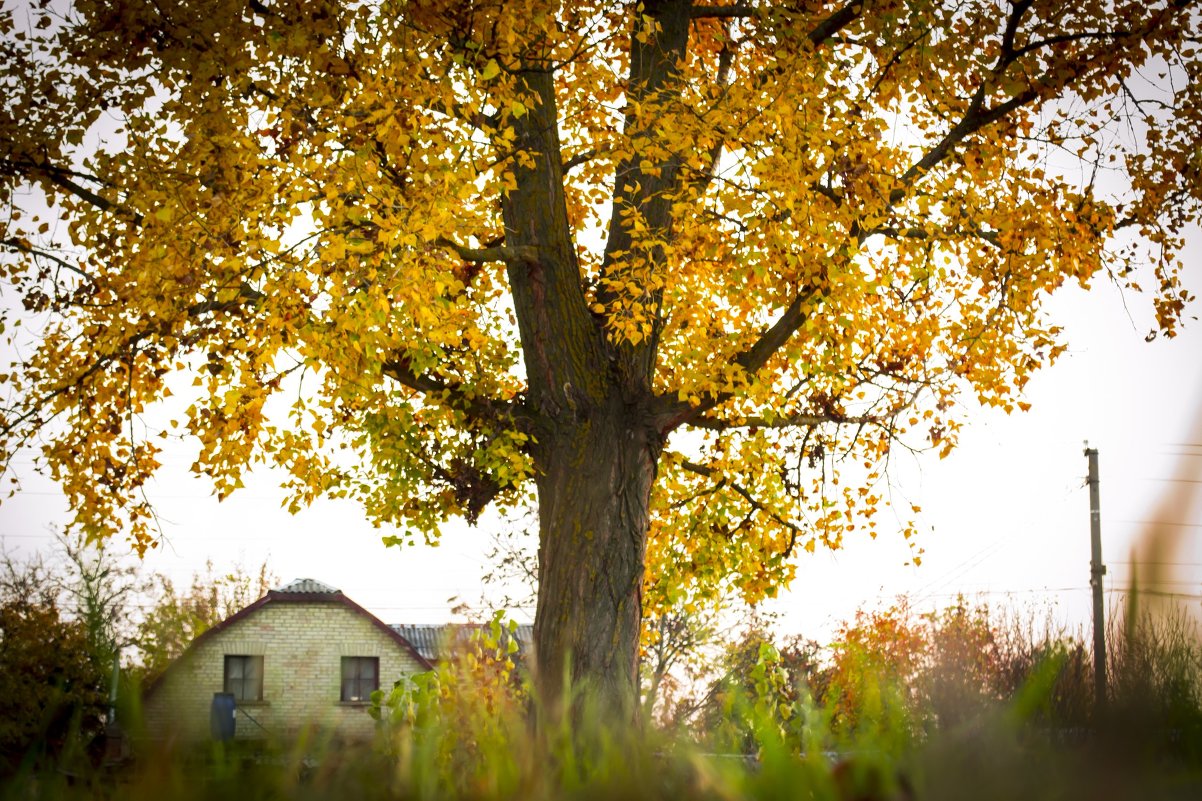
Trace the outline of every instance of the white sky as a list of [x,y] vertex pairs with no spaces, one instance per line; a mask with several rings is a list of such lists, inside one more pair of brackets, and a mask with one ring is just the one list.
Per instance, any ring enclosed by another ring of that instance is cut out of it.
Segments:
[[[1177,563],[1161,576],[1161,590],[1181,594],[1180,603],[1202,610],[1202,505],[1157,513],[1157,500],[1170,490],[1202,492],[1202,428],[1193,425],[1202,410],[1202,323],[1191,318],[1176,340],[1143,341],[1151,326],[1148,298],[1123,295],[1106,283],[1089,292],[1066,288],[1052,306],[1070,347],[1061,360],[1029,383],[1030,412],[1011,415],[971,409],[959,449],[944,461],[932,454],[898,457],[892,474],[897,505],[921,504],[920,537],[925,553],[921,567],[907,566],[911,554],[899,536],[850,538],[844,551],[800,556],[798,576],[790,591],[767,607],[781,614],[781,629],[823,640],[861,605],[876,605],[907,592],[921,610],[949,603],[961,592],[1000,605],[1051,605],[1058,619],[1076,627],[1089,621],[1089,522],[1084,440],[1100,450],[1103,556],[1109,567],[1106,587],[1122,588],[1130,574],[1131,553],[1150,519],[1167,521],[1182,539],[1176,552],[1160,559]],[[192,477],[182,456],[166,458],[164,475],[152,489],[167,542],[145,559],[144,569],[163,572],[183,583],[210,558],[219,572],[237,562],[252,570],[265,560],[282,581],[308,576],[336,586],[387,622],[434,622],[452,619],[451,608],[463,600],[478,607],[493,521],[448,529],[440,547],[386,548],[354,503],[326,501],[292,517],[280,507],[281,495],[268,474],[248,479],[247,488],[219,504],[204,480]],[[19,553],[50,546],[51,530],[66,520],[66,508],[53,483],[33,473],[27,456],[17,461],[25,489],[0,505],[0,535],[7,550]],[[1202,296],[1201,237],[1195,236],[1187,267],[1187,284]],[[529,620],[533,610],[515,610],[518,619]],[[1182,464],[1192,470],[1184,482],[1177,471]]]
[[[895,474],[899,491],[923,506],[921,544],[925,549],[922,567],[902,567],[909,553],[900,540],[857,543],[838,553],[820,554],[803,561],[791,592],[777,607],[786,617],[788,630],[826,632],[862,604],[884,602],[906,592],[922,610],[952,603],[959,592],[1001,605],[1049,607],[1058,620],[1075,627],[1089,621],[1089,508],[1084,441],[1099,450],[1103,560],[1107,563],[1108,606],[1130,585],[1132,553],[1150,534],[1149,520],[1171,523],[1159,529],[1179,538],[1176,552],[1156,557],[1176,564],[1163,566],[1155,590],[1181,594],[1176,600],[1196,610],[1202,607],[1202,428],[1196,424],[1202,410],[1202,323],[1192,318],[1177,339],[1143,341],[1151,326],[1146,297],[1128,296],[1125,310],[1123,295],[1107,284],[1088,292],[1069,288],[1052,304],[1070,347],[1060,361],[1031,380],[1027,394],[1033,410],[1012,415],[980,409],[972,410],[958,450],[943,461],[930,454],[912,460]],[[1187,268],[1187,282],[1196,294],[1202,281],[1202,242],[1196,236]],[[1194,508],[1157,509],[1167,492],[1193,493]]]

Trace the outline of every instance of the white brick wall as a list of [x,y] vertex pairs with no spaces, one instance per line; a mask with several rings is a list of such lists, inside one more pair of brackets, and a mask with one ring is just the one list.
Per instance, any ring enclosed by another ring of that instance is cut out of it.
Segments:
[[[237,737],[293,737],[309,725],[323,733],[351,738],[370,737],[375,724],[362,704],[341,703],[341,656],[379,657],[380,688],[387,690],[396,680],[423,670],[411,653],[366,618],[338,602],[272,601],[245,617],[195,643],[168,671],[144,699],[144,718],[147,734],[154,739],[210,739],[210,711],[213,694],[223,691],[224,655],[263,655],[263,702],[239,702]],[[261,729],[247,718],[247,714],[259,722]]]

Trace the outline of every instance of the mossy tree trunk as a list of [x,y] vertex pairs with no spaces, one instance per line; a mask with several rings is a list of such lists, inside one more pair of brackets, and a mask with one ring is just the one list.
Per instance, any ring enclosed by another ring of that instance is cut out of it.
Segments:
[[[512,120],[517,146],[531,157],[515,170],[515,186],[503,203],[507,273],[514,300],[529,388],[526,404],[533,436],[540,519],[539,596],[535,627],[538,678],[544,701],[558,703],[565,679],[598,696],[605,708],[619,716],[632,717],[637,709],[637,666],[643,578],[652,486],[668,426],[657,412],[653,383],[658,337],[659,296],[648,299],[654,329],[637,343],[609,336],[600,317],[591,312],[565,204],[563,159],[559,139],[553,71],[535,64],[516,75],[534,100],[526,113]],[[613,208],[602,271],[621,269],[621,257],[640,247],[627,228],[625,209],[639,208],[642,225],[667,237],[671,227],[669,194],[678,189],[678,165],[673,161],[649,166],[634,162],[619,166],[615,180]],[[689,0],[646,3],[646,13],[659,22],[650,38],[631,31],[631,100],[651,99],[670,91],[688,40]],[[650,264],[662,261],[663,254],[654,250],[640,254]],[[627,133],[647,123],[628,116]]]

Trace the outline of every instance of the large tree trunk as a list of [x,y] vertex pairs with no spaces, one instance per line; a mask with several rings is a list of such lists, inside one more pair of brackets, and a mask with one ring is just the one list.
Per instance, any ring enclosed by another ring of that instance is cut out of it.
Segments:
[[615,397],[560,432],[540,450],[545,454],[538,481],[540,517],[539,590],[535,629],[538,681],[544,703],[561,704],[567,691],[582,691],[599,701],[605,715],[614,720],[632,720],[637,710],[637,669],[645,552],[649,522],[649,500],[662,443],[645,415]]
[[[547,64],[530,64],[513,74],[531,98],[524,113],[508,119],[515,139],[501,146],[524,153],[512,166],[514,186],[502,199],[507,271],[520,335],[529,390],[525,406],[531,424],[540,516],[539,593],[535,630],[537,680],[543,702],[556,707],[564,698],[565,683],[594,697],[611,720],[633,720],[637,706],[637,666],[641,616],[641,597],[651,491],[663,443],[664,425],[655,423],[650,412],[658,331],[638,342],[611,342],[601,321],[591,311],[566,205],[553,71]],[[603,270],[621,270],[615,254],[638,248],[622,220],[622,208],[640,207],[644,224],[666,238],[671,227],[669,194],[676,184],[677,160],[645,169],[637,155],[617,171],[613,215]],[[667,90],[683,55],[688,34],[690,0],[649,0],[645,8],[662,26],[661,33],[644,42],[641,20],[632,33],[630,95],[645,100]],[[655,247],[643,255],[654,264],[663,258]],[[627,133],[633,135],[641,123],[631,117],[626,120]],[[598,290],[596,299],[605,305],[614,300]],[[657,295],[649,312],[658,317]]]

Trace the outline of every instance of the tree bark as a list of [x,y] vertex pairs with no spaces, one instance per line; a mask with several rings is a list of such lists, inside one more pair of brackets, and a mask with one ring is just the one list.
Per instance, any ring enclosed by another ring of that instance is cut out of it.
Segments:
[[[535,625],[536,677],[542,701],[553,711],[565,700],[565,691],[588,693],[611,722],[628,724],[637,714],[637,669],[644,559],[649,528],[649,502],[666,429],[654,419],[652,382],[658,335],[637,342],[610,342],[601,321],[590,311],[566,209],[553,72],[548,64],[522,64],[513,73],[531,99],[524,114],[511,118],[515,148],[525,155],[513,163],[514,186],[501,200],[507,250],[525,255],[507,260],[507,271],[521,340],[528,390],[525,406],[532,423],[540,524],[539,593]],[[649,0],[644,9],[659,25],[651,39],[639,35],[641,20],[632,32],[630,93],[638,101],[670,91],[687,43],[690,0]],[[615,253],[634,246],[620,211],[627,205],[638,205],[647,228],[666,237],[671,229],[670,192],[676,181],[677,160],[646,171],[637,159],[618,167],[613,219],[602,272],[615,268]],[[637,122],[633,115],[625,121],[631,135]],[[647,254],[658,264],[663,253]]]
[[615,392],[600,406],[562,427],[541,450],[544,456],[537,482],[540,513],[539,590],[535,629],[538,681],[543,701],[557,706],[574,693],[587,693],[605,716],[616,722],[633,721],[637,711],[637,669],[645,554],[649,523],[649,500],[662,447],[661,437],[643,411],[626,403]]

